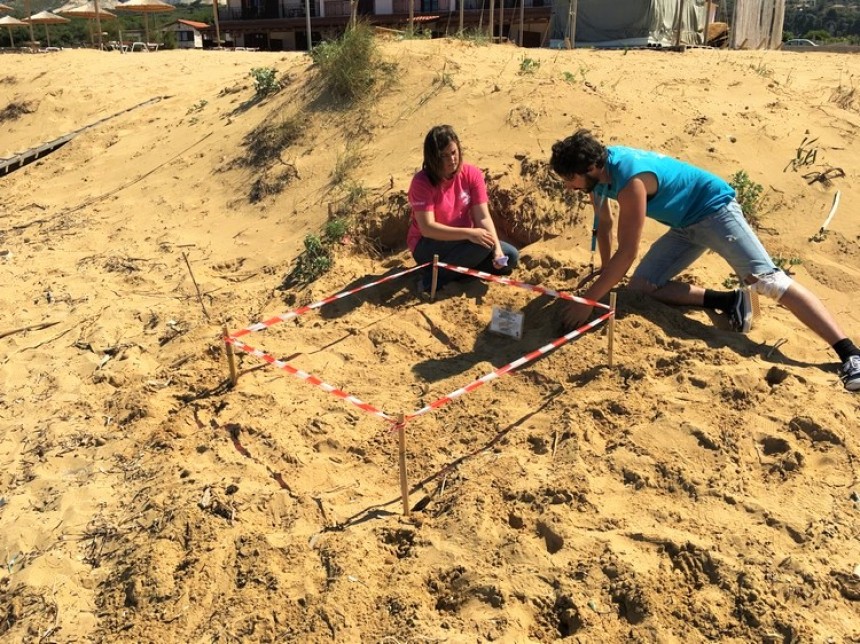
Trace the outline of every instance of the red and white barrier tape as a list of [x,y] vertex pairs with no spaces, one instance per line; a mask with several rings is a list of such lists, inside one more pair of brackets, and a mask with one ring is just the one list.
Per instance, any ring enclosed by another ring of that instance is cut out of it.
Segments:
[[504,277],[499,276],[484,272],[453,265],[438,261],[437,266],[456,272],[473,276],[484,280],[517,287],[544,294],[554,297],[605,309],[610,311],[610,307],[606,304],[572,295],[565,292],[552,290]]
[[270,355],[246,344],[231,336],[226,336],[225,340],[237,348],[269,363],[276,367],[285,371],[310,384],[318,387],[350,403],[371,414],[386,420],[395,421],[394,417],[388,415],[373,406],[318,378]]
[[259,322],[236,332],[231,333],[231,337],[236,338],[254,332],[263,330],[281,322],[288,321],[312,310],[320,308],[326,304],[348,296],[364,290],[398,278],[402,276],[428,266],[432,264],[429,262],[398,273],[387,276],[383,278],[355,288],[337,293],[319,301],[279,315],[264,321]]
[[405,415],[405,420],[410,420],[442,406],[469,392],[473,391],[483,385],[546,354],[551,351],[562,346],[574,338],[594,328],[602,322],[613,316],[615,312],[610,309],[608,312],[577,329],[525,355],[518,359],[479,378],[468,385],[453,392],[422,408],[411,414]]
[[607,313],[541,347],[449,394],[405,417],[402,424],[396,418],[320,379],[237,339],[252,332],[263,330],[283,321],[288,321],[331,302],[432,265],[428,262],[346,291],[342,291],[324,299],[255,324],[226,336],[224,340],[237,348],[295,376],[300,379],[340,398],[375,416],[394,423],[393,429],[399,428],[407,421],[427,413],[444,405],[475,389],[560,347],[612,317],[615,313],[608,305],[511,279],[437,261],[437,266],[450,270],[506,285],[522,288],[551,296],[605,309]]

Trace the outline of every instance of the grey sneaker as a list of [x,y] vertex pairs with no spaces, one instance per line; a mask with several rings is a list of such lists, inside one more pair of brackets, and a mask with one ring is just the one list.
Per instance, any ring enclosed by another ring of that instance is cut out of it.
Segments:
[[747,333],[751,328],[754,315],[754,309],[751,292],[745,288],[735,290],[735,300],[730,310],[727,312],[730,326],[732,330],[741,333]]
[[860,356],[854,355],[848,358],[839,369],[839,375],[846,389],[853,392],[860,391]]

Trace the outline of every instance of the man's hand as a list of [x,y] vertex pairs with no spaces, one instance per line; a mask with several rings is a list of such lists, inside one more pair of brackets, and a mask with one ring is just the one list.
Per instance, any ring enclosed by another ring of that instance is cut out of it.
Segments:
[[582,304],[575,302],[568,302],[563,312],[562,316],[563,328],[565,333],[575,330],[587,322],[593,311],[593,307],[588,305]]

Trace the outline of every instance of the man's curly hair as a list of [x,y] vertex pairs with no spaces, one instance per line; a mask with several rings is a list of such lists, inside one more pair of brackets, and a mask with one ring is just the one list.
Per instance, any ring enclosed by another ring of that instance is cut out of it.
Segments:
[[572,135],[553,144],[550,165],[553,171],[562,178],[570,179],[575,175],[585,175],[592,167],[604,168],[607,158],[607,149],[587,129],[579,129]]

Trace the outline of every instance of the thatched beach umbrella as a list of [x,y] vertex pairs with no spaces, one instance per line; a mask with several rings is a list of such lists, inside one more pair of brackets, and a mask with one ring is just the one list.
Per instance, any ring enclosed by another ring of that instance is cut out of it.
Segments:
[[13,47],[15,46],[14,41],[12,34],[12,27],[26,27],[27,23],[21,21],[11,16],[5,16],[0,19],[0,26],[4,26],[8,28],[11,45]]
[[31,24],[43,24],[45,29],[45,34],[48,48],[50,45],[50,41],[48,29],[48,24],[62,24],[70,22],[70,20],[61,16],[52,13],[48,11],[42,11],[25,20]]
[[[7,12],[12,12],[13,8],[4,4],[0,3],[0,12],[6,13]],[[29,15],[29,0],[27,0],[26,9]],[[32,26],[30,29],[31,41],[33,40]],[[9,25],[10,33],[10,41],[11,39],[11,27],[16,25]],[[14,42],[12,42],[12,46],[14,46]]]
[[151,13],[164,13],[174,11],[175,7],[161,0],[127,0],[116,5],[115,10],[143,13],[144,17],[146,43],[150,43],[148,21],[148,15]]
[[98,35],[98,41],[99,49],[102,49],[102,41],[101,18],[111,19],[115,19],[116,15],[100,7],[99,0],[92,0],[92,1],[77,7],[66,9],[67,5],[56,10],[57,13],[65,16],[91,19],[95,18]]

